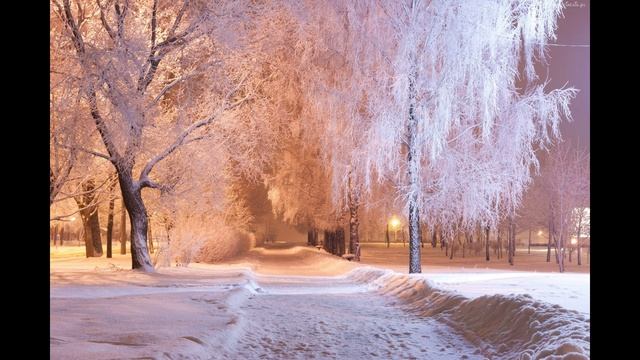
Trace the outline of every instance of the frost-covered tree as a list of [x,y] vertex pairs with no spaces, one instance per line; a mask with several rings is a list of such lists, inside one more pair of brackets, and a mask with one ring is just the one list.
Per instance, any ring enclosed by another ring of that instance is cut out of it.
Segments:
[[[153,179],[152,172],[188,145],[208,138],[213,134],[244,134],[237,129],[259,125],[254,113],[260,113],[260,85],[269,79],[270,74],[263,69],[260,54],[252,44],[244,42],[257,30],[249,25],[260,11],[249,2],[166,1],[152,0],[132,3],[128,1],[52,1],[52,31],[58,31],[66,40],[68,46],[61,46],[58,55],[67,65],[71,76],[79,80],[83,104],[86,108],[85,120],[93,123],[101,141],[100,147],[86,150],[94,155],[109,160],[115,167],[131,226],[132,268],[153,271],[147,248],[148,215],[141,191],[146,188],[170,190],[170,186]],[[244,152],[259,140],[254,138],[251,142],[243,142]],[[245,112],[242,106],[252,104],[253,114]]]
[[578,147],[573,147],[569,143],[563,142],[554,148],[543,172],[545,190],[548,194],[551,221],[550,232],[556,247],[557,260],[560,272],[564,272],[565,249],[569,246],[571,237],[575,234],[577,241],[581,241],[579,234],[584,232],[582,228],[587,215],[586,210],[589,206],[590,180],[590,172],[589,167],[590,157],[588,152]]
[[[530,167],[537,162],[532,146],[545,143],[559,134],[558,125],[562,117],[569,117],[568,103],[575,91],[571,89],[544,92],[544,85],[536,83],[534,60],[544,61],[545,44],[555,36],[556,20],[562,8],[561,1],[504,0],[463,2],[410,0],[397,2],[372,1],[350,3],[348,11],[359,24],[353,26],[366,41],[361,42],[361,69],[369,74],[367,98],[367,110],[375,121],[366,130],[362,155],[364,184],[368,187],[372,180],[387,177],[394,178],[400,187],[408,212],[410,240],[410,272],[420,272],[420,217],[438,217],[442,226],[454,228],[460,218],[467,224],[494,222],[506,212],[512,212],[530,178]],[[520,75],[527,80],[524,90],[515,86]],[[473,174],[489,174],[481,183]],[[450,201],[446,195],[455,194],[460,201]],[[518,71],[523,61],[524,71]]]

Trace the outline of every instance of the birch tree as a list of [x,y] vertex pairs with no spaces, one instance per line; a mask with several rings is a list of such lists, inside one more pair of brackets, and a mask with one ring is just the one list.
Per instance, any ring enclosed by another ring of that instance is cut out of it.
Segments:
[[583,221],[586,214],[585,210],[589,205],[590,176],[589,171],[589,154],[585,150],[564,142],[557,145],[552,152],[545,170],[545,190],[549,193],[551,220],[551,229],[550,233],[554,240],[556,248],[557,260],[560,272],[564,272],[565,268],[564,263],[565,251],[573,234],[576,234],[576,239],[580,238],[578,231],[582,232]]
[[[413,0],[390,3],[378,1],[352,3],[352,10],[359,14],[360,23],[357,27],[368,39],[363,51],[369,59],[368,70],[374,91],[368,97],[368,108],[375,120],[365,135],[364,184],[370,184],[369,178],[393,177],[400,184],[408,213],[410,241],[410,272],[421,272],[419,226],[422,217],[433,218],[431,212],[438,212],[439,224],[453,228],[461,214],[466,224],[497,223],[501,208],[510,213],[518,205],[522,192],[530,180],[530,168],[538,165],[533,146],[543,146],[559,134],[558,125],[562,119],[570,117],[568,103],[575,93],[573,89],[544,90],[544,84],[539,84],[534,67],[536,58],[544,64],[545,45],[555,38],[556,20],[562,8],[560,0],[538,1],[527,0],[454,2]],[[445,193],[457,192],[462,201],[444,207]],[[467,174],[473,168],[486,170],[475,173],[492,174],[490,179],[477,183],[478,178]],[[515,87],[519,75],[526,79],[525,89]],[[455,163],[465,163],[464,172],[455,167]],[[524,71],[518,71],[520,61],[524,61]],[[434,209],[436,202],[443,205]]]

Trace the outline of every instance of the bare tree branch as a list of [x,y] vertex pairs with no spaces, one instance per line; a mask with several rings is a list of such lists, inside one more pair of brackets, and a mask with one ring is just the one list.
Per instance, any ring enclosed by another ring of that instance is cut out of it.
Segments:
[[116,36],[114,32],[108,23],[104,12],[105,8],[100,2],[100,0],[96,0],[98,6],[100,10],[100,16],[101,22],[103,26],[112,40],[115,41]]
[[78,146],[71,146],[63,144],[57,143],[58,146],[68,149],[72,150],[76,150],[80,151],[93,155],[97,157],[103,158],[107,160],[112,161],[113,159],[109,155],[101,153],[91,150]]

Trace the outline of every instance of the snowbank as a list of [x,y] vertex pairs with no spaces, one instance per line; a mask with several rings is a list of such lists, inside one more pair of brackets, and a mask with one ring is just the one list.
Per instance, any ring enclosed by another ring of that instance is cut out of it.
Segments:
[[433,317],[448,324],[462,333],[477,346],[483,350],[485,356],[493,358],[546,359],[588,359],[590,351],[590,320],[578,312],[535,300],[530,295],[486,295],[471,299],[455,293],[439,289],[421,274],[415,275],[402,274],[391,271],[368,267],[355,269],[348,276],[355,281],[369,284],[370,289],[399,300],[402,306],[408,310],[423,316]]

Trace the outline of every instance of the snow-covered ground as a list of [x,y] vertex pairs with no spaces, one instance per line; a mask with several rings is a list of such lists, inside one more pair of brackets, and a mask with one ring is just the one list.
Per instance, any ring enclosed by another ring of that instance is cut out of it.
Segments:
[[[484,257],[484,253],[476,255],[473,251],[467,253],[465,258],[461,258],[461,254],[457,253],[451,261],[440,248],[434,249],[426,245],[422,250],[423,276],[430,280],[438,288],[455,292],[470,298],[486,295],[499,294],[505,295],[514,294],[528,294],[536,299],[559,305],[565,308],[578,311],[589,317],[590,311],[590,267],[584,256],[583,265],[579,266],[574,262],[567,264],[565,273],[559,273],[553,257],[550,263],[546,263],[546,249],[532,249],[532,254],[527,254],[527,249],[519,249],[513,266],[508,264],[506,257],[499,259],[491,252],[491,261],[487,262]],[[408,247],[404,247],[400,244],[391,244],[391,248],[386,248],[386,244],[378,243],[362,245],[362,263],[403,273],[408,273]]]
[[[53,359],[156,358],[226,359],[389,358],[454,359],[515,358],[581,359],[589,357],[589,274],[558,274],[465,268],[429,265],[423,274],[409,275],[376,266],[348,262],[312,248],[275,246],[268,249],[256,248],[243,258],[221,264],[193,264],[187,268],[163,268],[153,275],[129,270],[129,257],[118,255],[113,258],[84,259],[81,248],[61,248],[51,250],[51,354]],[[400,266],[391,254],[395,249],[389,249],[387,268]]]

